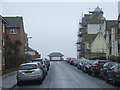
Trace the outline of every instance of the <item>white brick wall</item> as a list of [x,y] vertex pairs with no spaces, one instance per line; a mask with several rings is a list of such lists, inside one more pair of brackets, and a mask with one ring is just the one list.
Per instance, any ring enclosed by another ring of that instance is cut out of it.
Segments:
[[118,14],[120,14],[120,0],[118,3]]
[[2,68],[2,19],[0,17],[0,71]]

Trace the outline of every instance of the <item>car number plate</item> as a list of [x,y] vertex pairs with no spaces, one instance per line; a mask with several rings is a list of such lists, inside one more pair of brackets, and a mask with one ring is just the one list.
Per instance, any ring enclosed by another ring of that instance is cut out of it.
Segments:
[[33,72],[25,72],[25,74],[31,74]]

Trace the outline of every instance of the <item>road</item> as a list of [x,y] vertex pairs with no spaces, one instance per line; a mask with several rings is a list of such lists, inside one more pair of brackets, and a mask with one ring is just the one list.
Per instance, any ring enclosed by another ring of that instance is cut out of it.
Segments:
[[60,62],[58,61],[54,62],[51,62],[50,70],[49,70],[48,74],[41,85],[37,84],[34,84],[32,83],[19,86],[14,87],[17,89],[28,88],[117,88],[115,87],[110,84],[108,84],[104,81],[96,77],[94,77],[84,73],[80,70],[79,71],[76,67],[69,65],[67,62],[61,61]]

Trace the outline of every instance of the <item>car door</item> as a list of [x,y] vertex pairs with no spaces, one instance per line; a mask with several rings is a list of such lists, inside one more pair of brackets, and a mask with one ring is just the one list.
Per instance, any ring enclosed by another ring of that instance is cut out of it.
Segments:
[[109,70],[108,72],[108,76],[109,80],[112,80],[114,72],[115,66],[112,66]]

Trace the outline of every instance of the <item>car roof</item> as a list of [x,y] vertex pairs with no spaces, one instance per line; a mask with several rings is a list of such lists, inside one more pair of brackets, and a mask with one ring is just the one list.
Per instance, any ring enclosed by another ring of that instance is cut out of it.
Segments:
[[97,58],[97,61],[107,61],[108,62],[110,60],[98,60]]
[[34,64],[39,64],[36,62],[32,62],[30,63],[24,63],[20,65],[23,65]]

